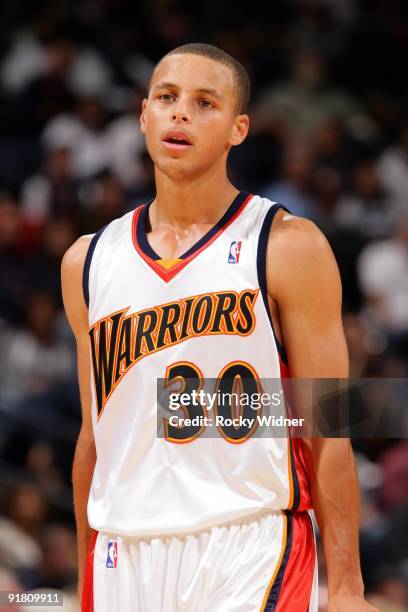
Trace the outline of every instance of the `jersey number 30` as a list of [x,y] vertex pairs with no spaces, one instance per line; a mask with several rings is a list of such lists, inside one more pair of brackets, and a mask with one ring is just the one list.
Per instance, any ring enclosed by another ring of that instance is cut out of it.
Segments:
[[[235,361],[226,365],[217,376],[214,390],[203,392],[204,377],[197,365],[190,362],[177,362],[167,367],[165,377],[164,387],[173,386],[176,381],[180,381],[180,387],[176,393],[179,397],[184,393],[191,397],[191,401],[183,403],[180,407],[184,413],[183,417],[177,416],[178,425],[174,424],[174,419],[163,417],[164,433],[167,440],[174,443],[186,443],[194,440],[202,434],[209,426],[208,435],[214,437],[218,431],[228,442],[238,444],[244,442],[253,435],[258,423],[256,416],[259,415],[261,409],[255,411],[250,405],[242,405],[237,399],[244,395],[249,398],[260,391],[260,380],[255,370],[250,364],[240,361]],[[197,400],[202,396],[206,397],[211,396],[211,403],[203,405]],[[241,424],[236,426],[238,419]]]

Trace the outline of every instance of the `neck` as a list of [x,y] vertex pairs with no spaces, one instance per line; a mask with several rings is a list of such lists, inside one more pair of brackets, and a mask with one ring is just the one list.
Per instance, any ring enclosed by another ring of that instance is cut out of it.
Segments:
[[156,197],[149,209],[150,222],[153,230],[163,224],[170,224],[176,227],[187,228],[194,224],[215,224],[227,209],[239,192],[228,179],[224,167],[221,172],[217,169],[213,169],[204,176],[179,180],[175,180],[165,175],[156,167],[155,173],[156,177]]

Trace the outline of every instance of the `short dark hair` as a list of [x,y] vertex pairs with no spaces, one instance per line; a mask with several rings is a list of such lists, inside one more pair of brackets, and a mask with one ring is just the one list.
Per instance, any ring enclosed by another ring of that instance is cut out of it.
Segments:
[[243,114],[248,112],[249,101],[250,97],[250,81],[247,72],[240,62],[223,50],[213,45],[202,43],[190,43],[178,47],[172,50],[162,57],[155,67],[152,74],[151,80],[159,64],[166,58],[173,55],[182,54],[193,54],[208,58],[218,62],[229,68],[232,72],[236,87],[236,108],[237,114]]

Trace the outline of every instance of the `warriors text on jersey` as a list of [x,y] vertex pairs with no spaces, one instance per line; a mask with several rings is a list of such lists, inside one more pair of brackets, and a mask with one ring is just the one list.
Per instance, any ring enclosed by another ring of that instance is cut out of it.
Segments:
[[198,435],[182,443],[157,437],[156,379],[181,377],[218,378],[225,372],[248,373],[259,379],[285,377],[284,349],[276,340],[268,307],[266,288],[266,246],[274,215],[280,206],[260,197],[241,192],[218,223],[179,259],[163,260],[150,247],[146,234],[149,205],[144,205],[114,221],[93,237],[84,266],[84,293],[89,306],[89,328],[91,361],[92,416],[97,459],[88,505],[88,521],[95,530],[125,536],[144,536],[189,533],[243,518],[263,510],[304,510],[310,507],[307,479],[299,440],[286,438],[250,438],[238,445],[223,437],[203,438]]

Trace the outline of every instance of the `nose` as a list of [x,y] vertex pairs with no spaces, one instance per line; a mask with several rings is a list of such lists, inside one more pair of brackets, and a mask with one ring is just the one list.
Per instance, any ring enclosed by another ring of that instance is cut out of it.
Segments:
[[179,122],[183,122],[187,123],[189,120],[188,115],[186,112],[176,110],[178,111],[173,111],[172,118],[174,121]]
[[190,122],[191,118],[187,108],[186,100],[183,101],[179,99],[172,109],[172,118],[174,122],[181,123],[186,123]]

